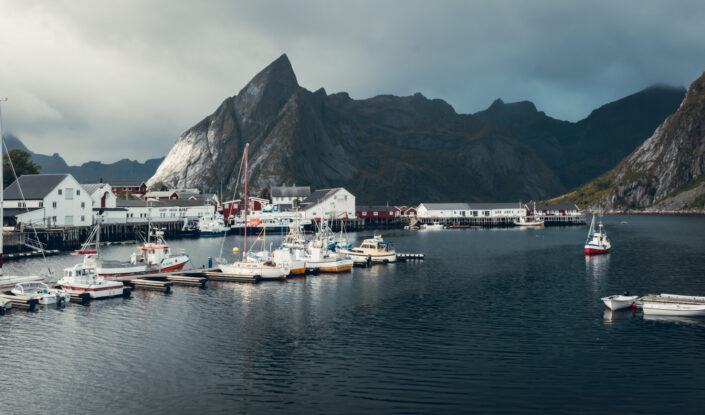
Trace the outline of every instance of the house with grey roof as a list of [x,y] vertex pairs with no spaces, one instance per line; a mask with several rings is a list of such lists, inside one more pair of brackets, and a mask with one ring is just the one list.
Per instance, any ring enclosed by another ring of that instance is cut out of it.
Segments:
[[514,203],[421,203],[417,208],[417,216],[420,218],[451,218],[474,217],[487,217],[496,218],[507,217],[516,218],[527,215],[522,203],[516,202]]
[[93,222],[92,210],[93,206],[91,197],[71,174],[37,174],[35,175],[23,175],[4,190],[4,206],[7,210],[3,221],[9,220],[8,214],[14,214],[12,219],[22,224],[31,224],[36,227],[90,226]]
[[272,205],[276,206],[281,205],[293,205],[297,200],[297,203],[302,201],[311,195],[311,191],[310,186],[275,186],[277,187],[272,187],[270,192],[272,201]]
[[323,189],[317,190],[312,193],[299,204],[301,210],[304,214],[306,219],[310,219],[323,218],[328,219],[355,218],[355,196],[344,188],[333,188],[329,189]]

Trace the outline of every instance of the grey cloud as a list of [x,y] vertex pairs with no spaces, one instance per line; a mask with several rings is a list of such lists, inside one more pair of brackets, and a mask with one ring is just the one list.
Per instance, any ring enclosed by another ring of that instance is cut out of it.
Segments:
[[141,160],[166,154],[179,134],[214,110],[222,100],[237,93],[254,74],[282,53],[288,53],[301,85],[310,89],[325,87],[328,92],[346,91],[358,99],[385,93],[404,95],[419,93],[448,101],[458,112],[471,113],[485,108],[498,96],[507,101],[531,99],[538,108],[559,119],[577,120],[587,115],[592,109],[656,83],[686,86],[705,70],[705,4],[700,2],[647,2],[481,1],[469,2],[377,1],[333,2],[327,1],[189,2],[128,0],[116,3],[86,1],[20,2],[0,1],[0,36],[1,94],[12,99],[3,107],[5,124],[35,152],[59,152],[73,164],[95,159],[110,162],[125,157]]

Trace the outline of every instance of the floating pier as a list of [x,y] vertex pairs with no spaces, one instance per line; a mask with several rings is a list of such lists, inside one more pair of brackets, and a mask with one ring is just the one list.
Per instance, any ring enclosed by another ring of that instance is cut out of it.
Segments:
[[37,298],[33,298],[32,296],[24,295],[17,295],[5,293],[0,294],[0,298],[8,300],[12,303],[12,308],[19,308],[24,309],[28,311],[35,311],[39,303]]
[[221,272],[205,272],[204,275],[207,276],[210,281],[233,282],[244,283],[251,283],[256,284],[261,280],[260,276],[248,276],[232,274],[225,274]]
[[401,262],[404,262],[408,260],[424,260],[424,254],[420,253],[397,253],[397,260]]
[[133,287],[136,289],[141,289],[159,291],[169,293],[174,283],[170,281],[162,281],[154,279],[140,278],[136,278],[129,281],[125,281],[124,283]]

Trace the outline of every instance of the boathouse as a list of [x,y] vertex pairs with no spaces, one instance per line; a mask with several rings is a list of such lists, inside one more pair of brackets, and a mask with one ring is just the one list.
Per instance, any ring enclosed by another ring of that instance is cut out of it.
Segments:
[[74,177],[69,174],[38,174],[34,175],[23,175],[4,190],[4,206],[14,217],[14,221],[23,224],[31,224],[36,227],[73,226],[89,226],[93,223],[92,212],[92,199]]
[[385,206],[356,206],[355,211],[356,217],[361,218],[393,218],[401,216],[401,209],[397,207],[391,206]]
[[332,188],[330,189],[321,189],[314,192],[300,203],[301,210],[304,214],[306,219],[315,219],[319,218],[334,219],[355,218],[355,196],[344,188]]
[[543,216],[582,216],[582,211],[575,204],[571,203],[561,203],[563,204],[543,205],[537,205],[536,210],[537,214]]
[[417,209],[417,215],[421,218],[456,218],[471,217],[504,218],[516,218],[527,215],[523,205],[519,203],[421,203]]
[[155,200],[149,201],[129,199],[127,200],[117,199],[117,207],[126,209],[126,223],[133,223],[148,222],[151,216],[151,220],[160,222],[181,221],[192,219],[197,219],[213,212],[215,208],[212,204],[205,204],[201,201],[175,199]]
[[125,193],[139,195],[144,195],[147,191],[147,186],[145,182],[132,180],[133,181],[111,181],[111,187],[113,194],[118,195],[116,194]]

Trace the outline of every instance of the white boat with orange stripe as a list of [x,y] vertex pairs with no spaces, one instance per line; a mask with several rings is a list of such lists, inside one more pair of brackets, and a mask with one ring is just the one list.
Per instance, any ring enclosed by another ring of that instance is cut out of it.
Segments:
[[71,292],[88,293],[92,299],[105,298],[124,295],[124,284],[120,281],[116,281],[108,280],[97,275],[94,266],[87,264],[84,259],[84,263],[75,265],[64,270],[64,276],[58,281],[58,285],[63,289]]

